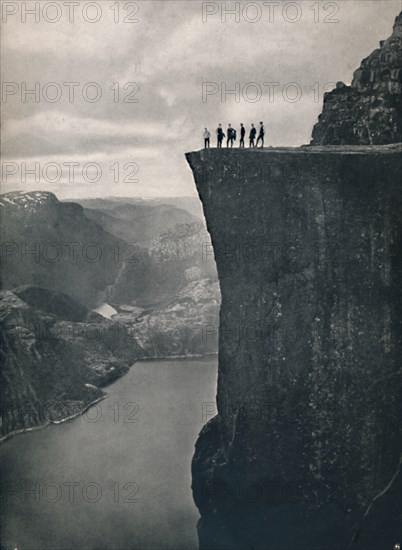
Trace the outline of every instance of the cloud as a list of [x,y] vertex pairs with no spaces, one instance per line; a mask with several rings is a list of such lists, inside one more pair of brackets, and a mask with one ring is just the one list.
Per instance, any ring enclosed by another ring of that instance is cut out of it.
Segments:
[[2,134],[4,140],[3,155],[10,157],[28,158],[43,153],[49,152],[62,154],[63,152],[74,153],[78,151],[83,155],[99,150],[104,152],[125,149],[129,147],[138,151],[150,151],[150,146],[154,147],[152,157],[155,157],[155,147],[160,148],[171,144],[181,136],[182,121],[178,119],[172,121],[167,131],[166,124],[159,121],[146,121],[142,120],[121,122],[108,119],[99,119],[87,117],[70,116],[62,111],[54,111],[49,113],[41,112],[28,118],[7,120],[3,125]]
[[[65,134],[72,138],[79,136],[87,138],[98,137],[124,137],[128,139],[137,138],[148,138],[157,139],[165,135],[166,127],[161,123],[156,121],[152,122],[145,122],[140,120],[137,122],[116,122],[112,120],[86,117],[81,117],[67,116],[62,110],[50,113],[39,113],[27,119],[12,120],[7,122],[4,129],[5,134],[11,135],[35,130],[41,133],[45,131],[50,138],[55,134]],[[179,135],[178,121],[168,131],[174,138]]]
[[[2,128],[3,148],[6,157],[20,162],[26,159],[79,158],[81,163],[87,159],[98,158],[107,165],[117,158],[138,160],[141,164],[141,185],[146,185],[147,194],[190,194],[194,189],[191,173],[186,167],[184,152],[202,146],[202,130],[206,126],[213,130],[219,122],[237,124],[263,120],[267,124],[269,143],[276,145],[298,145],[307,142],[321,107],[325,83],[339,80],[350,82],[353,71],[378,44],[378,40],[386,38],[390,35],[394,19],[400,9],[400,1],[377,2],[353,0],[339,3],[338,24],[325,24],[322,19],[325,13],[321,4],[320,23],[315,23],[311,3],[303,3],[303,18],[292,25],[279,16],[272,25],[265,19],[253,24],[243,20],[237,23],[231,17],[223,24],[219,13],[202,23],[202,1],[187,2],[169,0],[139,2],[138,24],[114,23],[113,2],[98,2],[102,7],[102,19],[96,24],[86,23],[81,16],[69,24],[66,14],[55,24],[27,22],[23,25],[19,16],[12,16],[3,26],[2,81],[26,82],[28,87],[37,82],[80,82],[81,88],[86,82],[97,81],[103,90],[102,100],[92,104],[81,97],[71,104],[65,97],[55,105],[45,101],[22,103],[18,94],[2,105],[3,124]],[[269,101],[266,92],[256,104],[246,100],[242,93],[237,103],[231,95],[222,99],[221,87],[233,88],[238,82],[242,89],[250,82],[262,84],[267,81],[277,81],[281,84],[274,104]],[[132,80],[139,83],[139,104],[115,102],[110,87],[116,81],[121,88]],[[304,95],[297,103],[287,102],[282,95],[283,86],[290,82],[298,82]],[[219,92],[203,101],[202,82],[217,82]],[[107,179],[92,188],[101,194],[112,195]],[[145,194],[139,185],[130,188],[132,194]],[[65,195],[69,189],[60,185],[61,192]],[[84,181],[81,192],[89,192]],[[318,85],[318,95],[310,88]],[[240,2],[241,10],[248,2]]]

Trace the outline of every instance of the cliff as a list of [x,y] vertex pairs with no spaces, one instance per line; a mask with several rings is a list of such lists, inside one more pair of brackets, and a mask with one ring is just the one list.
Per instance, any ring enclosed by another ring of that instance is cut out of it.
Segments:
[[400,403],[399,375],[401,290],[400,285],[401,159],[402,146],[321,147],[260,150],[205,150],[185,155],[193,172],[214,249],[222,297],[219,340],[218,413],[203,429],[197,442],[193,465],[193,495],[201,515],[198,530],[201,550],[343,550],[350,547],[371,550],[391,549],[400,539],[399,413]]
[[323,111],[313,130],[311,145],[344,144],[386,144],[402,142],[402,102],[401,98],[402,86],[402,11],[396,19],[391,37],[384,41],[380,41],[380,47],[363,60],[360,67],[355,71],[351,86],[347,86],[342,82],[338,82],[335,90],[325,94]]
[[50,423],[57,423],[82,413],[92,404],[107,395],[100,388],[110,383],[127,372],[134,361],[142,356],[142,351],[124,326],[90,311],[67,295],[45,289],[26,286],[0,293],[1,370],[0,374],[2,407],[1,411],[0,440],[14,433],[40,427]]

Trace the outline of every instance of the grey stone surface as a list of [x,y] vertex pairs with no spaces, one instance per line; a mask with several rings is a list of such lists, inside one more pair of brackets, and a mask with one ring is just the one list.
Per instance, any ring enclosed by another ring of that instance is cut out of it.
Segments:
[[201,515],[199,534],[201,549],[307,550],[390,549],[400,540],[400,477],[398,473],[400,457],[400,353],[401,269],[400,246],[401,198],[401,146],[329,147],[270,150],[208,150],[187,154],[204,210],[215,253],[222,296],[220,318],[219,367],[217,402],[219,414],[206,425],[199,437],[193,462],[193,494]]
[[366,58],[362,61],[361,65],[354,73],[351,86],[347,86],[342,82],[338,82],[336,88],[324,96],[323,112],[313,130],[311,144],[316,145],[341,144],[385,144],[401,142],[402,122],[402,11],[395,21],[392,35],[386,40],[380,42],[380,48],[376,49]]

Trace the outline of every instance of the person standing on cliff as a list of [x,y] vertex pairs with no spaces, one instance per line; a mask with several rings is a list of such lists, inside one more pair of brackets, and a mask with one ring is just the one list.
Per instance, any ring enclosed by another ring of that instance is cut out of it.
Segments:
[[233,143],[236,138],[236,130],[231,127],[231,124],[228,125],[227,134],[227,147],[229,147],[229,143],[231,147],[233,147]]
[[207,128],[205,128],[204,131],[203,135],[204,141],[204,148],[210,148],[210,135],[211,135]]
[[253,123],[251,124],[251,128],[249,136],[249,147],[255,147],[255,144],[256,130]]
[[259,134],[257,140],[256,145],[258,148],[258,144],[260,141],[260,139],[262,143],[261,148],[265,147],[264,146],[264,140],[265,130],[263,124],[263,122],[260,122]]
[[240,139],[239,146],[240,148],[244,148],[245,146],[244,140],[246,131],[245,130],[243,123],[241,123],[240,126],[241,126],[240,133]]
[[222,142],[225,136],[225,135],[222,129],[221,124],[219,124],[217,130],[216,129],[217,139],[217,147],[220,148],[222,147]]

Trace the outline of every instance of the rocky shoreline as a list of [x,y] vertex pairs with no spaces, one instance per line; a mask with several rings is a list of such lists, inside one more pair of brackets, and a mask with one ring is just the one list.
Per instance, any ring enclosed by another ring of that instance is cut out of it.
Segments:
[[30,429],[63,421],[82,413],[105,395],[101,388],[127,373],[131,365],[142,356],[142,350],[129,335],[125,327],[90,311],[67,295],[35,287],[21,287],[10,291],[0,291],[0,318],[3,360],[1,373],[2,411],[1,438]]
[[62,424],[69,421],[74,419],[82,415],[93,406],[109,397],[106,393],[87,405],[83,410],[72,415],[58,420],[50,420],[45,423],[41,425],[36,426],[17,430],[6,433],[8,434],[0,438],[0,443],[7,441],[17,435],[31,432],[39,430],[47,427],[51,425],[55,425]]

